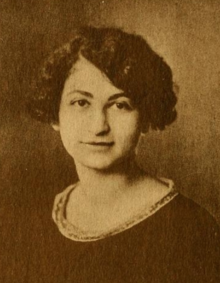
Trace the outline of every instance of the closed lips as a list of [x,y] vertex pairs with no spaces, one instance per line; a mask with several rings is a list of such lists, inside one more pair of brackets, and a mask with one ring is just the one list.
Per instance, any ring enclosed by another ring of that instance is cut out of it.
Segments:
[[114,142],[86,142],[88,143],[84,143],[86,144],[100,146],[110,146],[114,144]]

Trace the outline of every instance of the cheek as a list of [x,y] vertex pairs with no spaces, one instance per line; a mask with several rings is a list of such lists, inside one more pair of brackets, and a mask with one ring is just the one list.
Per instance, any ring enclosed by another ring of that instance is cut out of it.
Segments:
[[60,125],[60,130],[61,134],[65,136],[66,138],[70,137],[72,138],[77,135],[82,127],[81,119],[79,119],[78,115],[72,111],[69,111],[69,109],[63,109],[60,113],[59,117]]
[[71,117],[65,116],[60,116],[60,136],[63,144],[67,152],[71,153],[74,149],[76,143],[79,138],[80,132],[80,126],[76,119],[72,119]]
[[116,119],[114,120],[118,122],[116,123],[114,123],[114,132],[116,136],[116,138],[120,139],[121,143],[122,141],[124,145],[132,146],[136,146],[137,143],[140,135],[141,129],[140,131],[141,128],[139,116],[135,115],[131,116],[128,115],[127,117],[123,117],[123,119]]

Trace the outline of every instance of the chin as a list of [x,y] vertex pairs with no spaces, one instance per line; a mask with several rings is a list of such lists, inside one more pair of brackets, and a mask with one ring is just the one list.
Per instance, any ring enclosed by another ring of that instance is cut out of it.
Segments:
[[113,162],[98,162],[97,160],[95,161],[86,162],[80,163],[86,167],[91,169],[103,171],[108,170],[114,167],[115,163],[116,162],[111,163]]
[[118,168],[122,169],[123,167],[123,163],[126,167],[128,163],[128,156],[115,159],[105,158],[90,158],[86,160],[82,160],[84,161],[79,163],[88,168],[101,171],[110,171],[114,170]]
[[75,161],[75,163],[81,164],[81,165],[91,169],[103,171],[122,169],[124,164],[126,167],[128,163],[128,159],[130,159],[133,155],[131,151],[125,152],[118,152],[117,154],[109,153],[92,153],[88,152],[78,151],[77,154],[71,154],[71,155]]

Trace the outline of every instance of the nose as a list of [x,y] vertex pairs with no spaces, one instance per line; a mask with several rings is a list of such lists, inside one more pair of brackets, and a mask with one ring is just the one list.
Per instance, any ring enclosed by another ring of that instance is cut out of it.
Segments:
[[110,130],[109,121],[108,123],[108,118],[107,114],[105,110],[101,109],[100,110],[96,109],[93,113],[91,117],[90,118],[90,132],[91,132],[97,136],[101,136],[107,134]]

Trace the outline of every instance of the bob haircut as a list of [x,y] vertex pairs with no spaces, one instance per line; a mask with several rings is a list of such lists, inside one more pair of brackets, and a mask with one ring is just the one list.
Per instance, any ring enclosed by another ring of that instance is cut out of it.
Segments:
[[176,113],[175,106],[177,99],[173,90],[172,72],[170,68],[159,55],[155,53],[144,39],[140,36],[127,33],[120,29],[116,28],[99,28],[87,26],[76,30],[71,41],[55,51],[48,59],[41,70],[37,79],[34,84],[34,93],[28,99],[27,107],[29,112],[32,117],[39,121],[51,124],[55,124],[59,123],[59,110],[61,97],[64,84],[69,75],[74,63],[82,56],[92,63],[105,74],[116,87],[122,89],[133,101],[140,110],[142,115],[142,120],[147,128],[164,130],[165,126],[170,124],[176,119]]

